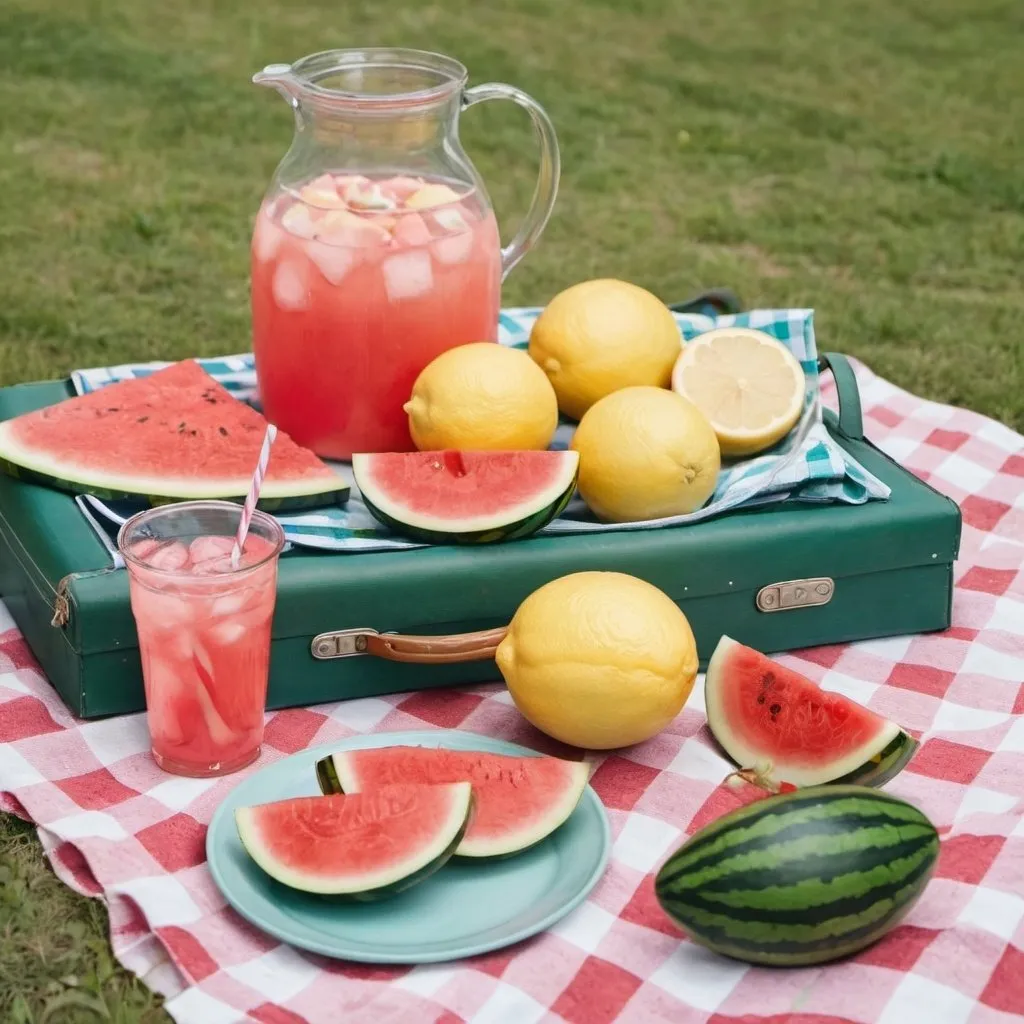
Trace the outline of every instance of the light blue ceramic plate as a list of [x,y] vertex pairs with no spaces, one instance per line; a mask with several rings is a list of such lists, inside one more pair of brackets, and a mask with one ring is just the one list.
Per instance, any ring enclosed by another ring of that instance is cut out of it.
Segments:
[[235,829],[234,808],[319,793],[314,766],[318,759],[337,750],[402,744],[445,747],[521,755],[536,753],[523,747],[468,732],[436,730],[373,734],[301,752],[264,768],[235,787],[216,810],[207,835],[207,857],[212,876],[229,903],[254,926],[291,945],[335,958],[374,963],[428,963],[467,957],[507,946],[547,929],[582,902],[604,872],[610,852],[610,832],[606,812],[589,785],[575,811],[561,828],[529,851],[502,861],[466,864],[453,860],[419,885],[380,902],[356,905],[333,902],[289,889],[267,876],[244,851]]

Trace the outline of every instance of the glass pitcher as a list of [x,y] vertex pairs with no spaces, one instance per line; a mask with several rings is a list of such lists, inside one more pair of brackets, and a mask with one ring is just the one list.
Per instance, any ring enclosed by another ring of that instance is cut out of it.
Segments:
[[[252,80],[278,89],[294,108],[295,134],[290,148],[278,167],[258,214],[251,249],[253,345],[260,397],[266,416],[299,443],[330,459],[348,460],[354,452],[413,450],[404,405],[419,372],[438,354],[459,344],[497,339],[501,281],[535,243],[552,212],[559,176],[559,153],[554,129],[546,113],[531,97],[508,85],[495,83],[466,88],[467,69],[455,59],[414,49],[325,50],[290,65],[269,65]],[[529,112],[541,147],[540,173],[526,220],[510,243],[502,248],[492,206],[480,177],[458,141],[459,113],[477,101],[510,99]]]

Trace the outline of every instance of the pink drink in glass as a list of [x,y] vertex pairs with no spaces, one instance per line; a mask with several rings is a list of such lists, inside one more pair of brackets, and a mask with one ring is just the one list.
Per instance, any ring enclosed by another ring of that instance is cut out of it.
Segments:
[[419,372],[437,355],[455,346],[476,341],[496,341],[502,270],[498,229],[489,204],[456,183],[411,176],[369,177],[356,174],[324,174],[293,193],[280,193],[263,203],[252,239],[253,348],[264,414],[295,440],[325,458],[347,460],[355,452],[413,450],[404,406]]
[[131,605],[138,633],[153,757],[161,768],[173,774],[200,777],[228,774],[253,762],[259,756],[263,735],[272,620],[275,603],[278,556],[285,540],[280,525],[269,516],[255,511],[238,568],[232,566],[230,554],[241,507],[227,502],[202,501],[163,506],[137,514],[123,526],[117,539],[128,569]]

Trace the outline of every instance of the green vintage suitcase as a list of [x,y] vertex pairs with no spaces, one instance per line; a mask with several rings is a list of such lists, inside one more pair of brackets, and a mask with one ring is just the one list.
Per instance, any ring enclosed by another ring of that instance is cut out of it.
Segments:
[[[687,612],[703,664],[723,632],[767,652],[945,628],[950,624],[953,562],[958,550],[961,520],[957,506],[885,456],[864,438],[855,376],[844,357],[831,354],[821,359],[822,370],[831,366],[840,397],[840,414],[825,413],[829,431],[858,461],[892,488],[891,500],[858,506],[773,505],[734,513],[687,526],[650,531],[541,537],[478,548],[445,547],[361,554],[331,554],[294,550],[282,556],[273,635],[269,705],[284,707],[500,678],[490,657],[495,634],[443,646],[375,634],[447,635],[493,630],[506,624],[523,598],[546,581],[577,570],[619,570],[644,578],[668,593]],[[136,633],[129,606],[126,573],[112,568],[109,555],[71,497],[0,475],[0,595],[65,703],[77,715],[88,718],[142,710],[144,703]],[[67,382],[47,382],[0,389],[0,420],[69,396]],[[451,660],[460,650],[487,660]]]

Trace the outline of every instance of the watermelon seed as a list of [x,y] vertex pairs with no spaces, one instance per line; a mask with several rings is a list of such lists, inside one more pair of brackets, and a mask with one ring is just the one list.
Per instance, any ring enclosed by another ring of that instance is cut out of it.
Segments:
[[781,705],[774,703],[769,708],[770,713],[773,717],[778,715],[781,711]]
[[762,705],[766,702],[766,698],[763,693],[757,696],[757,702],[758,704]]
[[137,417],[137,422],[140,423],[144,423],[148,421],[149,417],[147,416],[142,416],[138,418]]
[[228,431],[225,427],[221,426],[217,428],[219,432],[222,436],[228,436]]

